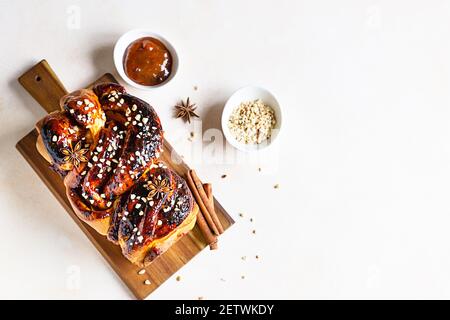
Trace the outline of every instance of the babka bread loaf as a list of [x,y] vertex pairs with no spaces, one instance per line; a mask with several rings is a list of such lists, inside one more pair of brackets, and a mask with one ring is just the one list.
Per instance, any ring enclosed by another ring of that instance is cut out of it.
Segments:
[[114,83],[103,83],[95,86],[92,90],[83,89],[64,96],[60,102],[61,110],[48,115],[38,122],[36,126],[38,131],[37,148],[42,156],[50,163],[51,168],[63,177],[67,196],[77,216],[111,241],[119,245],[125,257],[135,264],[146,265],[164,252],[177,240],[192,229],[195,225],[198,208],[188,187],[183,179],[159,160],[163,144],[163,132],[159,117],[149,104],[127,93],[123,87]]

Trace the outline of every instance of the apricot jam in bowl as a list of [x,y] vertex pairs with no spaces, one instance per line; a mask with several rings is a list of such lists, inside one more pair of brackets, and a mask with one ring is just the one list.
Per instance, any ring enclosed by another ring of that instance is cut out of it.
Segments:
[[174,48],[171,43],[161,36],[148,30],[142,29],[135,29],[126,33],[119,38],[114,48],[114,63],[117,71],[124,81],[133,86],[140,89],[149,90],[159,87],[169,82],[176,74],[178,67],[178,57]]

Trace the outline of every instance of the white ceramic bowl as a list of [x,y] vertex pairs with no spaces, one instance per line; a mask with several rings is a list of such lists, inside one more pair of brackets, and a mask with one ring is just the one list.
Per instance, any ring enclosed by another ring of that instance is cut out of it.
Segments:
[[[265,148],[272,144],[278,137],[282,123],[282,115],[280,105],[272,93],[263,88],[255,86],[247,86],[236,91],[227,101],[222,113],[221,124],[225,137],[230,144],[236,148],[242,151],[248,152],[260,150]],[[251,101],[259,99],[264,103],[269,106],[274,110],[276,121],[275,127],[269,140],[260,144],[245,144],[236,140],[228,128],[228,122],[233,110],[239,106],[243,102]]]
[[[168,83],[176,75],[178,68],[178,62],[179,64],[178,56],[174,48],[169,41],[160,35],[145,29],[134,29],[122,35],[118,40],[115,45],[113,55],[114,63],[118,73],[123,79],[126,82],[130,85],[143,90],[151,90],[159,87]],[[130,79],[126,74],[124,68],[123,64],[123,60],[124,54],[128,46],[134,41],[143,37],[151,37],[155,38],[159,40],[164,44],[171,54],[172,58],[172,68],[171,73],[168,79],[161,83],[157,85],[151,86],[147,86],[139,84]]]

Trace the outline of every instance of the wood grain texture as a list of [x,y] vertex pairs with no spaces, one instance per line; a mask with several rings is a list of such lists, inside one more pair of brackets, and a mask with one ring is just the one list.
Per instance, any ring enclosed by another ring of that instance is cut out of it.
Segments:
[[43,60],[19,77],[18,81],[43,108],[49,113],[56,110],[59,110],[59,99],[68,92],[49,65],[46,60]]
[[[73,211],[65,194],[65,189],[62,179],[50,169],[49,165],[36,149],[37,131],[33,130],[17,143],[16,147],[47,186],[61,204],[130,290],[138,299],[143,299],[156,289],[166,280],[176,272],[207,245],[197,225],[168,250],[148,266],[144,275],[138,275],[139,268],[128,261],[122,254],[120,248],[112,243],[80,220]],[[43,60],[20,77],[19,81],[25,88],[40,104],[48,113],[59,109],[59,100],[67,91],[56,76],[47,62]],[[168,142],[164,140],[162,159],[175,171],[184,178],[189,169]],[[214,200],[215,209],[225,230],[232,225],[234,221],[215,198]],[[110,73],[104,75],[93,83],[106,82],[117,82]],[[151,281],[150,285],[143,284],[146,279]]]

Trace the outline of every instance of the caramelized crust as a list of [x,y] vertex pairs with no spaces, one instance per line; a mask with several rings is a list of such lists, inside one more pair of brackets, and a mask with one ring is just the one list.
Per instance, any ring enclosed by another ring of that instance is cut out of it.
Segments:
[[85,149],[90,147],[90,137],[87,141],[86,130],[82,127],[78,126],[68,115],[67,112],[60,111],[49,114],[35,125],[39,135],[37,142],[37,148],[46,160],[49,161],[53,169],[63,175],[68,171],[73,169],[74,165],[72,161],[67,161],[67,154],[64,154],[65,151],[74,149],[78,143]]
[[132,262],[141,265],[146,265],[162,253],[182,235],[192,229],[198,210],[191,193],[184,180],[162,163],[146,172],[141,181],[135,185],[121,202],[114,214],[108,234],[108,238],[112,241],[118,243],[121,247],[124,255]]
[[94,87],[94,92],[98,95],[103,108],[115,119],[124,121],[121,124],[126,131],[126,135],[122,153],[119,159],[118,168],[105,187],[105,193],[117,196],[122,194],[131,188],[136,180],[147,170],[158,157],[162,149],[163,133],[161,124],[159,118],[153,108],[145,102],[133,96],[126,94],[121,86],[109,83],[110,84],[101,84]]
[[63,176],[67,196],[77,216],[110,240],[121,246],[124,255],[132,262],[141,265],[147,264],[163,252],[181,236],[194,227],[198,208],[184,180],[157,160],[162,151],[163,131],[159,118],[154,110],[148,103],[128,94],[122,86],[110,82],[95,86],[92,90],[79,90],[61,98],[61,111],[50,114],[36,124],[39,133],[37,148],[44,158],[50,163],[52,168]]
[[[74,211],[80,219],[88,224],[101,234],[106,235],[109,228],[110,223],[110,219],[113,208],[109,208],[105,210],[99,210],[93,209],[93,207],[87,204],[85,200],[80,195],[80,188],[71,188],[67,187],[66,190],[66,194],[69,200]],[[67,175],[65,180],[76,180],[80,178],[79,174],[78,176],[72,171]],[[76,181],[66,182],[67,183],[72,183],[76,184]]]

